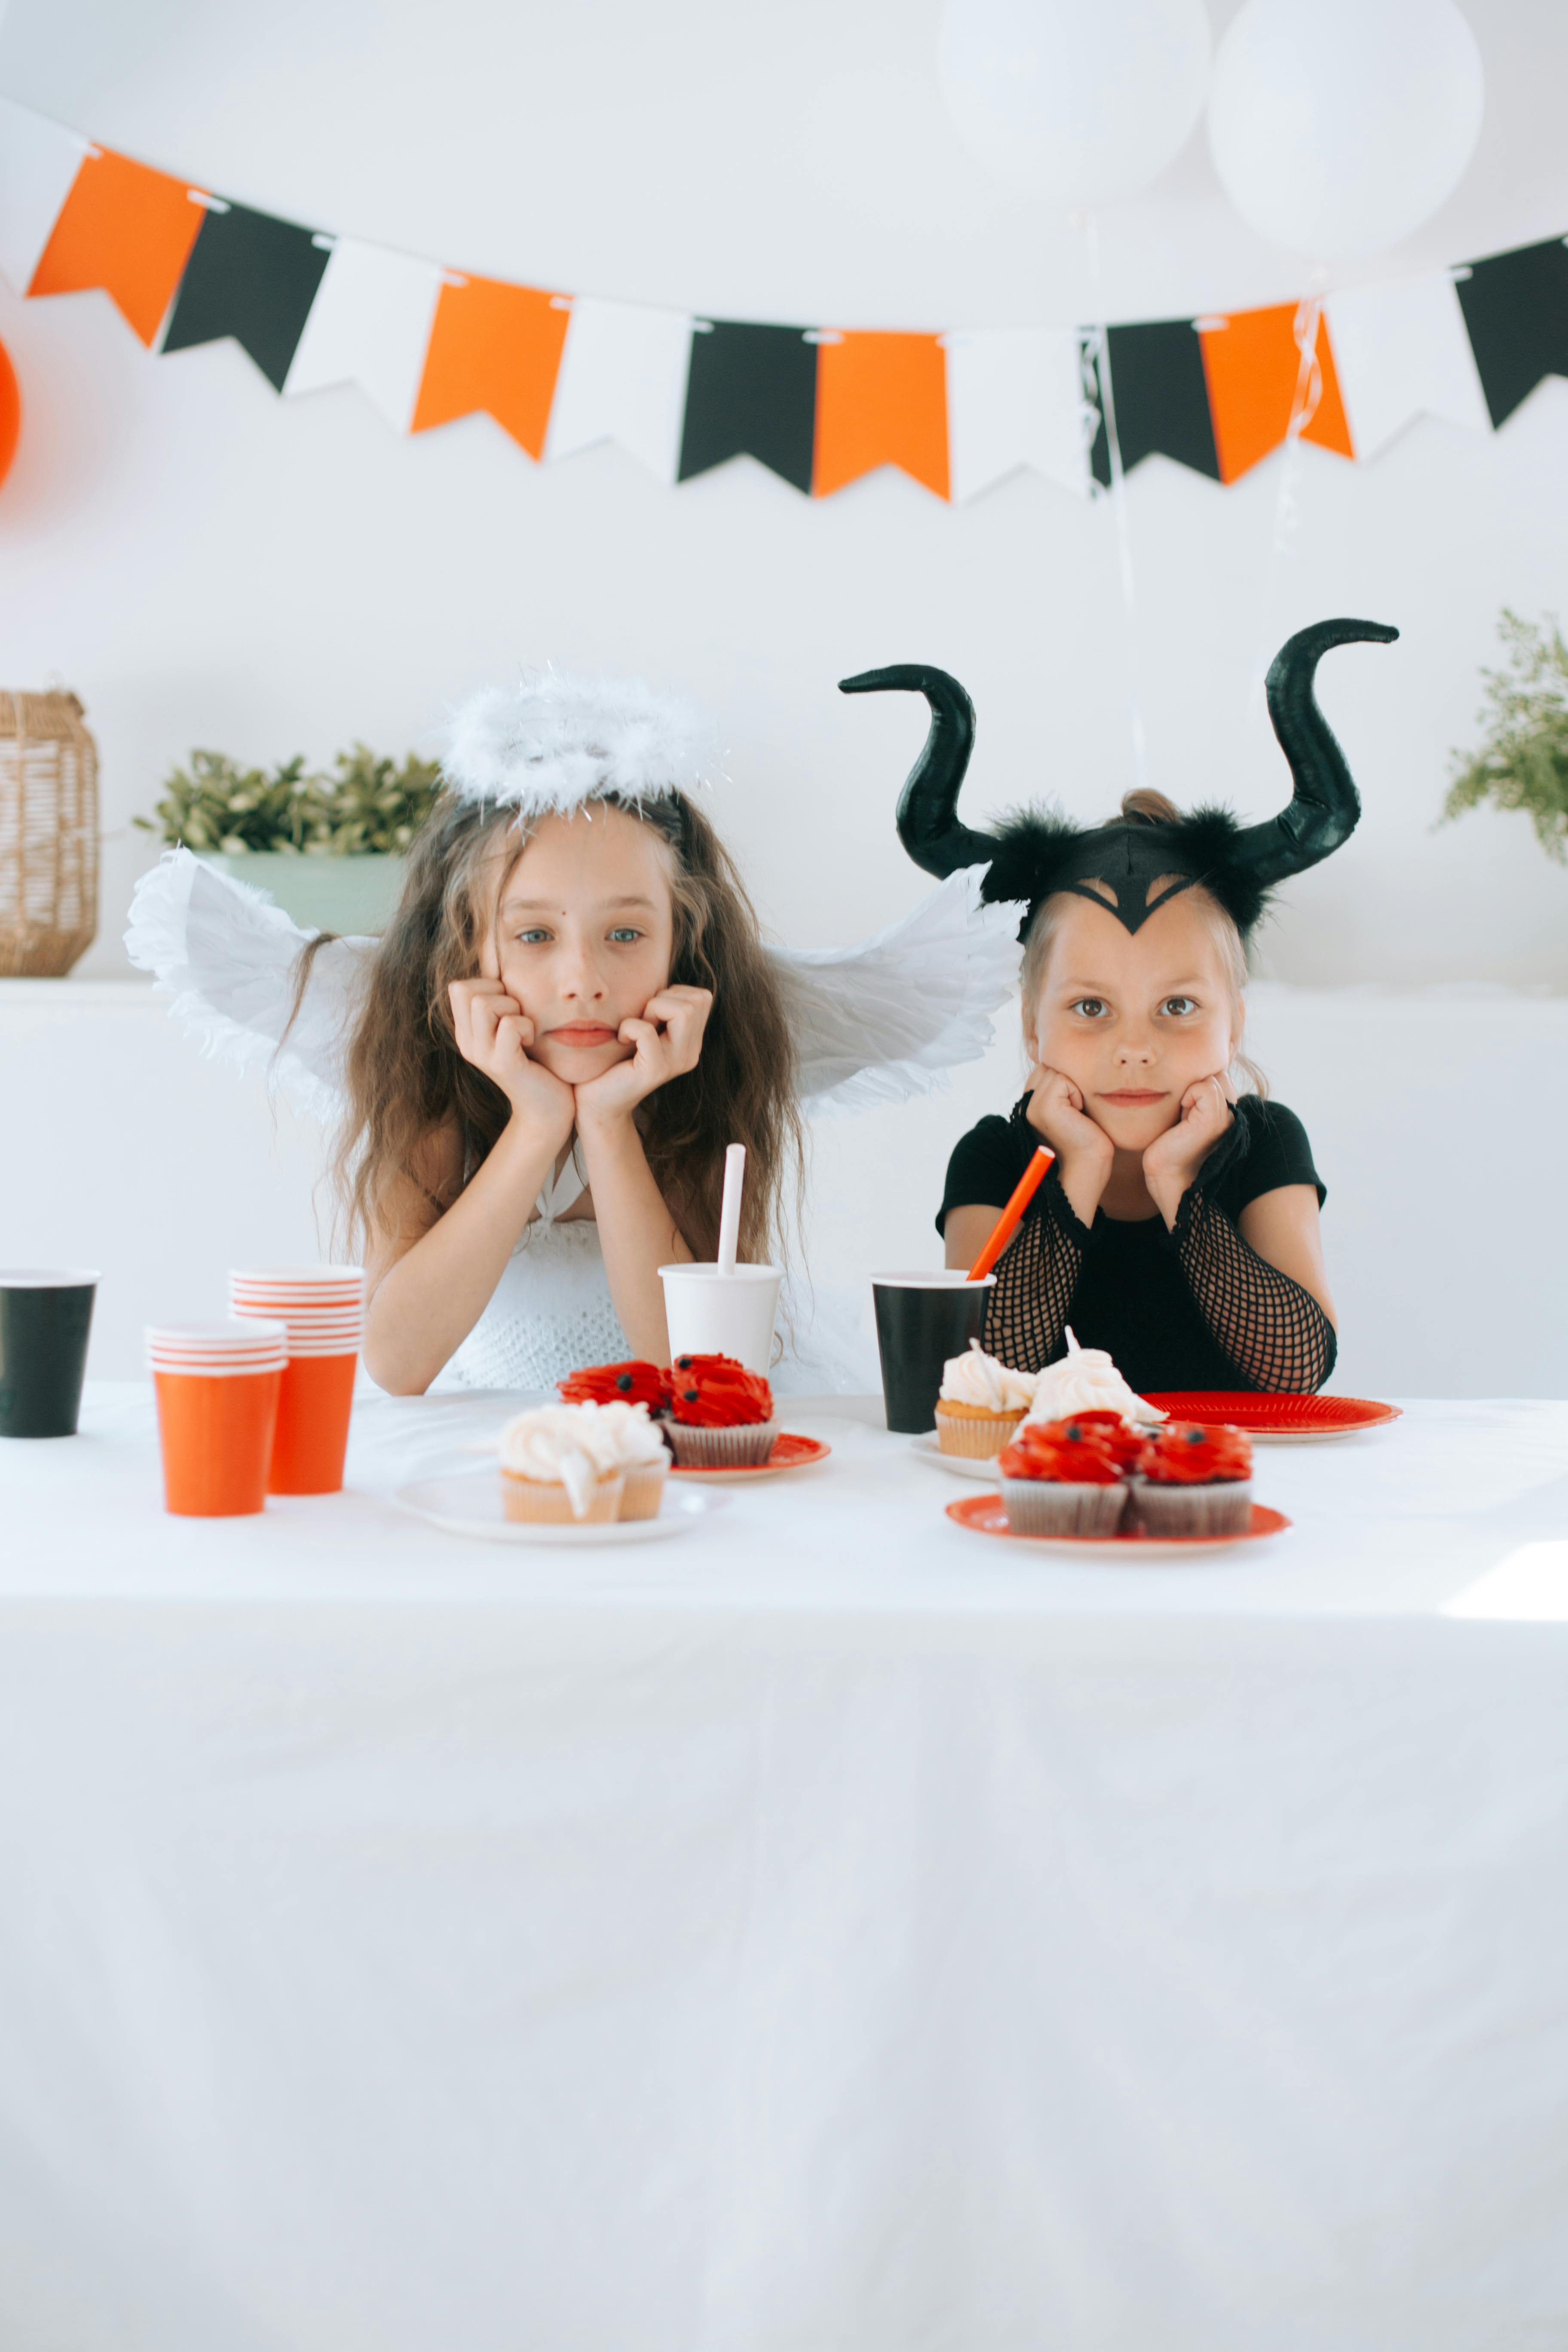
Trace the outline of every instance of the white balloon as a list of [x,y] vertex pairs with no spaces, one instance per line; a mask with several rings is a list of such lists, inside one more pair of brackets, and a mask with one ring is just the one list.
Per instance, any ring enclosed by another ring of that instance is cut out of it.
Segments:
[[1135,195],[1163,171],[1190,136],[1201,109],[1208,77],[1211,38],[1203,0],[945,0],[939,47],[939,76],[944,98],[964,144],[994,175],[1016,192],[1084,208]]
[[1326,262],[1360,257],[1397,243],[1436,212],[1458,183],[1475,150],[1484,110],[1484,71],[1475,38],[1454,0],[1247,0],[1219,45],[1209,106],[1209,141],[1215,166],[1230,202],[1250,226],[1273,242]]

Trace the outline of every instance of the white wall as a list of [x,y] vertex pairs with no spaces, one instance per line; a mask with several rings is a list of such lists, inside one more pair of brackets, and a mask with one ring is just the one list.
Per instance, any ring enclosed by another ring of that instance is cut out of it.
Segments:
[[[102,741],[109,845],[103,938],[85,970],[118,970],[120,915],[149,842],[123,829],[193,742],[254,758],[330,751],[356,733],[391,749],[417,740],[453,694],[524,657],[647,672],[695,688],[724,716],[735,782],[721,813],[782,933],[821,943],[892,916],[921,887],[890,837],[892,799],[921,729],[907,703],[844,704],[835,678],[875,661],[929,657],[966,680],[982,717],[973,814],[1047,787],[1083,814],[1103,811],[1131,779],[1126,643],[1110,513],[1023,478],[956,511],[887,472],[816,507],[746,460],[672,491],[608,446],[539,470],[483,417],[401,441],[350,388],[284,404],[233,345],[150,359],[100,294],[0,305],[27,407],[23,445],[0,499],[0,683],[73,682]],[[277,211],[547,284],[773,318],[932,326],[1080,317],[1091,304],[1080,239],[1037,206],[995,196],[945,130],[931,68],[936,0],[804,0],[792,11],[583,0],[572,7],[403,0],[13,0],[0,29],[0,89],[140,154]],[[1248,685],[1258,658],[1304,619],[1348,609],[1400,623],[1403,645],[1333,656],[1323,691],[1364,787],[1368,815],[1353,848],[1300,885],[1264,947],[1266,969],[1310,983],[1466,978],[1568,985],[1568,885],[1518,820],[1483,814],[1434,835],[1449,747],[1468,738],[1497,608],[1561,603],[1568,531],[1568,385],[1550,383],[1495,439],[1425,423],[1365,469],[1308,447],[1292,551],[1271,564],[1279,460],[1228,491],[1153,459],[1129,490],[1144,632],[1136,657],[1156,780],[1180,797],[1218,787],[1255,815],[1279,803],[1287,780]],[[1386,266],[1405,268],[1568,228],[1568,155],[1552,96],[1568,74],[1568,13],[1551,0],[1471,0],[1491,80],[1482,151],[1458,196]],[[1109,314],[1166,315],[1299,291],[1302,266],[1254,240],[1221,201],[1200,138],[1151,195],[1103,222]]]
[[[901,912],[925,886],[895,845],[890,813],[921,719],[903,699],[846,704],[834,680],[868,664],[921,656],[965,679],[982,719],[970,815],[1049,789],[1079,814],[1102,814],[1131,780],[1126,689],[1137,675],[1156,781],[1182,798],[1218,790],[1258,816],[1283,800],[1287,778],[1248,688],[1260,658],[1302,621],[1343,610],[1398,622],[1403,643],[1334,655],[1321,680],[1368,810],[1352,846],[1300,884],[1261,947],[1265,973],[1314,988],[1475,984],[1568,992],[1568,884],[1519,820],[1483,814],[1435,833],[1450,748],[1468,740],[1498,606],[1560,606],[1568,544],[1568,383],[1548,383],[1495,438],[1423,423],[1364,469],[1305,448],[1297,522],[1278,556],[1279,459],[1228,491],[1154,459],[1128,489],[1143,634],[1129,647],[1110,513],[1024,477],[957,510],[885,473],[815,507],[747,460],[671,491],[609,446],[540,470],[483,417],[401,441],[352,389],[283,404],[232,345],[151,359],[100,294],[22,304],[0,289],[0,330],[23,381],[25,436],[0,499],[0,685],[73,684],[101,741],[107,827],[103,936],[81,971],[112,975],[131,883],[156,849],[128,824],[194,743],[254,759],[417,742],[451,697],[522,659],[640,671],[692,688],[723,714],[733,780],[717,812],[776,931],[804,945],[855,937]],[[1079,320],[1094,311],[1080,237],[1037,207],[993,193],[947,133],[931,72],[936,0],[803,0],[794,8],[403,0],[13,0],[0,26],[0,91],[247,202],[503,275],[745,317],[918,327]],[[1537,1264],[1563,1162],[1545,1115],[1563,1094],[1559,1008],[1503,997],[1418,1002],[1405,1026],[1355,998],[1292,1000],[1290,1063],[1274,1075],[1322,1147],[1350,1381],[1376,1388],[1562,1390],[1561,1305],[1545,1319]],[[0,1221],[27,1258],[87,1245],[82,1207],[109,1208],[131,1272],[117,1350],[183,1262],[215,1281],[235,1248],[296,1233],[309,1188],[297,1136],[266,1160],[259,1102],[163,1040],[133,1067],[54,1040],[6,1063],[0,1109],[56,1174],[40,1191],[15,1163]],[[1467,0],[1490,78],[1483,146],[1461,191],[1385,268],[1426,267],[1568,229],[1567,13],[1555,0]],[[1200,139],[1148,197],[1103,220],[1105,315],[1149,318],[1290,296],[1302,266],[1253,239],[1221,202]],[[924,1243],[947,1146],[970,1118],[1011,1098],[1012,1046],[945,1100],[840,1129],[818,1152],[818,1271],[857,1282],[895,1234]],[[1500,1155],[1485,1208],[1432,1155],[1451,1104],[1463,1177]],[[1486,1245],[1435,1317],[1431,1265]]]

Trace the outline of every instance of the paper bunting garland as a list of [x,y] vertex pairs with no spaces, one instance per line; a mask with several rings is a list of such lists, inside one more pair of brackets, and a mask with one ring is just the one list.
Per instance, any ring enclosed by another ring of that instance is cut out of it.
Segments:
[[1563,239],[1553,239],[1472,264],[1458,284],[1458,294],[1493,426],[1500,426],[1546,375],[1568,373],[1568,252]]
[[1229,486],[1292,438],[1364,463],[1422,415],[1475,432],[1500,427],[1546,375],[1568,376],[1568,245],[1555,238],[1441,273],[1226,314],[1085,328],[906,332],[717,320],[497,280],[263,214],[111,150],[0,99],[0,271],[18,293],[37,299],[101,289],[148,348],[169,353],[230,338],[289,399],[353,383],[396,431],[421,434],[476,414],[489,415],[533,460],[555,463],[609,439],[669,485],[748,456],[804,494],[822,499],[889,466],[943,501],[967,501],[1025,468],[1082,498],[1111,485],[1111,417],[1123,473],[1156,455]]
[[802,329],[719,320],[694,322],[678,480],[687,480],[739,455],[750,455],[803,492],[812,487],[818,352]]
[[26,290],[34,297],[99,289],[108,293],[144,345],[152,347],[182,279],[205,215],[198,194],[179,180],[110,151],[99,151],[83,159]]
[[448,278],[440,290],[411,429],[418,433],[477,412],[488,413],[531,457],[542,457],[570,308],[550,292],[475,276]]
[[355,383],[396,430],[410,431],[422,382],[437,299],[442,289],[442,272],[432,264],[355,240],[340,237],[331,247],[319,288],[282,386],[289,397]]
[[238,341],[276,390],[281,393],[327,265],[330,246],[310,229],[210,197],[183,276],[162,348],[167,353],[229,337]]

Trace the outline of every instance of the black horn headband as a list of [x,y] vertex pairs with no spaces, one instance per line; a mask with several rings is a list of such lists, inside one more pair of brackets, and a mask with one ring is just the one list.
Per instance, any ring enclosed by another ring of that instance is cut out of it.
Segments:
[[[901,689],[921,692],[932,711],[927,740],[900,796],[898,835],[914,862],[938,877],[975,864],[988,866],[981,894],[989,903],[1024,901],[1032,912],[1053,891],[1070,890],[1112,910],[1131,933],[1167,898],[1198,883],[1206,887],[1246,935],[1257,922],[1274,887],[1342,846],[1361,816],[1360,799],[1342,753],[1314,698],[1314,673],[1324,652],[1351,642],[1392,643],[1400,632],[1387,625],[1343,617],[1321,622],[1294,635],[1276,656],[1267,676],[1267,699],[1274,731],[1291,770],[1295,788],[1289,805],[1274,819],[1245,828],[1223,807],[1200,808],[1174,821],[1119,819],[1093,829],[1079,828],[1043,809],[1022,810],[993,832],[978,832],[959,822],[956,806],[974,740],[974,710],[963,687],[941,668],[906,664],[863,673],[839,682],[846,693]],[[1097,882],[1115,894],[1110,905]]]

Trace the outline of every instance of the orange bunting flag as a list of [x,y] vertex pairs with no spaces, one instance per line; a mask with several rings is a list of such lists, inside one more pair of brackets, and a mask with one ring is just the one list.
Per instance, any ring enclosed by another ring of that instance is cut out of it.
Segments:
[[189,191],[189,184],[106,149],[85,157],[29,283],[28,293],[34,297],[99,289],[108,293],[144,345],[151,347],[179,284],[206,213]]
[[472,276],[442,285],[410,430],[418,433],[480,410],[487,413],[536,460],[542,457],[570,313],[549,291]]
[[[1197,322],[1221,482],[1230,484],[1287,439],[1300,383],[1303,353],[1296,337],[1299,315],[1304,334],[1309,313],[1306,305],[1283,304]],[[1350,458],[1354,453],[1340,393],[1326,316],[1319,315],[1312,368],[1305,391],[1306,421],[1300,436]]]
[[893,464],[945,500],[950,496],[945,354],[939,338],[924,334],[866,331],[847,333],[818,343],[812,495],[824,498],[882,465]]

